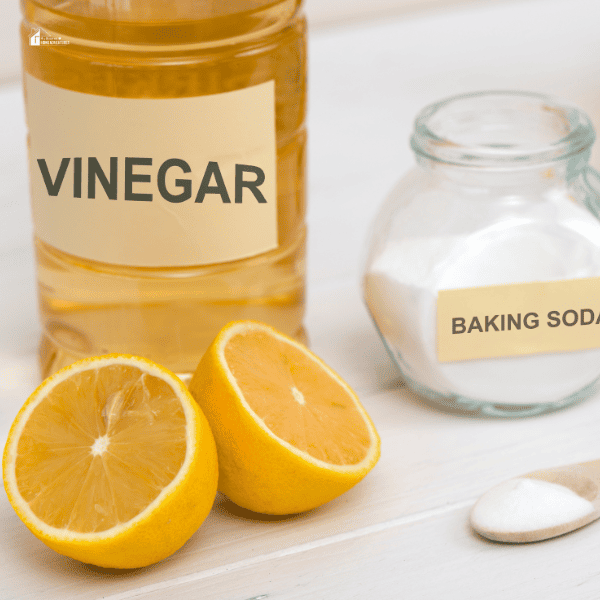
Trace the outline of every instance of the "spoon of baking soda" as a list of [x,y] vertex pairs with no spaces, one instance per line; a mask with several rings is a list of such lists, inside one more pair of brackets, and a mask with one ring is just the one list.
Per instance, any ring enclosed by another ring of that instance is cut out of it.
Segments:
[[570,532],[590,523],[600,517],[600,460],[596,460],[549,469],[536,471],[504,482],[492,488],[478,499],[470,514],[470,522],[473,529],[481,535],[491,540],[505,542],[532,542],[544,540]]

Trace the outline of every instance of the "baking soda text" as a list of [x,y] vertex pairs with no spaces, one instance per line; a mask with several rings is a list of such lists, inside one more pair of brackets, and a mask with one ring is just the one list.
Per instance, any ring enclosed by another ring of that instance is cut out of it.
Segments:
[[497,314],[492,316],[486,315],[481,317],[475,316],[470,318],[460,317],[452,317],[452,335],[477,332],[481,333],[506,331],[526,329],[536,329],[541,326],[554,328],[562,326],[571,327],[577,325],[600,325],[600,312],[585,308],[577,310],[571,309],[562,312],[555,310],[547,312],[547,320],[543,323],[536,312],[529,312],[522,316],[522,314]]

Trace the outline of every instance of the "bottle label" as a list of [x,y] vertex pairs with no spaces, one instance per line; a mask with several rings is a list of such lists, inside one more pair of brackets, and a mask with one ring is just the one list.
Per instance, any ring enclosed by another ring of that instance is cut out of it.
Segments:
[[440,363],[473,359],[516,356],[600,348],[600,277],[565,280],[489,286],[439,291],[437,303],[437,352]]
[[113,264],[155,267],[198,265],[233,261],[270,251],[278,246],[275,114],[275,87],[274,80],[236,91],[200,97],[165,99],[137,99],[97,96],[59,88],[26,75],[26,106],[30,137],[30,170],[33,222],[37,237],[64,252],[87,259]]

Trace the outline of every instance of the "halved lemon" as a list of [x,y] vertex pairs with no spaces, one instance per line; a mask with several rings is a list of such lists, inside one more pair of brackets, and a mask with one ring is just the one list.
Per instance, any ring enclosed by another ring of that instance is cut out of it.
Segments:
[[219,464],[219,490],[241,507],[265,514],[287,514],[300,512],[322,505],[350,489],[372,469],[380,456],[380,439],[372,422],[352,389],[330,368],[304,346],[267,325],[251,321],[239,321],[225,325],[201,360],[190,384],[190,390],[208,419],[216,441]]
[[13,508],[24,523],[39,539],[58,552],[84,562],[106,567],[127,568],[146,566],[167,557],[183,545],[206,518],[215,498],[218,475],[215,443],[207,421],[183,383],[173,374],[151,361],[126,355],[111,355],[86,359],[68,366],[47,379],[34,391],[18,414],[10,430],[3,458],[3,472],[5,488]]

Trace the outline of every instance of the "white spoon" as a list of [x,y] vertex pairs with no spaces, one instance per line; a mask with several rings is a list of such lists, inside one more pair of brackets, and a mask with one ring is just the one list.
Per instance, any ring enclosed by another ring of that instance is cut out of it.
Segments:
[[535,471],[497,485],[481,496],[471,511],[470,522],[474,530],[488,539],[504,542],[531,542],[543,540],[564,534],[584,526],[600,517],[600,460],[596,460],[549,469]]

